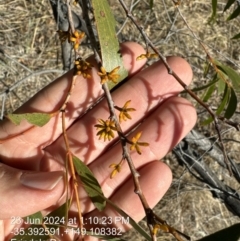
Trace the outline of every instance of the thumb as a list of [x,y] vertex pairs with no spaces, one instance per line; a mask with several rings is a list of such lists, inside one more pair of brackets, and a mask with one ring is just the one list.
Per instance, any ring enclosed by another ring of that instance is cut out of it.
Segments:
[[64,185],[63,178],[64,174],[62,171],[48,172],[35,172],[25,171],[13,168],[1,163],[0,164],[0,219],[7,219],[13,216],[18,216],[23,217],[35,213],[40,210],[43,210],[52,205],[56,204],[59,199],[64,191]]

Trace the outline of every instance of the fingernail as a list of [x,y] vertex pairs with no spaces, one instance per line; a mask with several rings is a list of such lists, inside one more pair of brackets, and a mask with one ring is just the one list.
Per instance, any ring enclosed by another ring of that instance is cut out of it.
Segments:
[[52,190],[59,182],[63,177],[63,172],[59,171],[54,171],[56,172],[49,172],[31,173],[23,173],[21,177],[20,176],[20,181],[24,186],[37,189],[44,190]]

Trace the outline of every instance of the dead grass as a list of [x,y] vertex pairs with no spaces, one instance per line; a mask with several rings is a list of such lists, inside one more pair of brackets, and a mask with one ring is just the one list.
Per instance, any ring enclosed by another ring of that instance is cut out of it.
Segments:
[[[48,1],[20,0],[0,0],[0,48],[5,55],[0,54],[0,105],[4,113],[13,111],[43,87],[61,74],[62,65],[60,43],[55,33],[56,27]],[[155,209],[158,214],[179,230],[188,234],[195,240],[240,221],[238,217],[234,216],[218,199],[213,198],[208,188],[193,178],[177,161],[172,155],[168,155],[165,161],[171,167],[174,177],[172,186],[168,192]],[[151,11],[145,1],[140,1],[138,5],[133,12],[134,16],[140,21],[156,46],[166,55],[177,55],[186,58],[191,65],[194,73],[194,80],[192,86],[198,86],[210,80],[202,76],[206,53],[200,47],[198,42],[191,34],[170,1],[160,0],[155,0],[154,11]],[[205,44],[212,55],[219,60],[230,65],[236,69],[240,70],[240,48],[239,41],[231,41],[230,37],[240,32],[239,19],[228,24],[225,20],[229,12],[221,15],[225,2],[218,2],[218,11],[219,17],[215,25],[207,25],[211,12],[211,1],[205,0],[183,2],[181,9],[183,15],[197,35]],[[132,40],[143,43],[140,35],[128,21],[122,30],[120,37],[124,40]],[[126,19],[115,0],[110,2],[114,3],[114,9],[118,23],[118,28],[121,28]],[[238,159],[239,151],[239,145],[228,141],[227,146],[229,152]],[[224,127],[227,131],[223,138],[233,138],[240,141],[240,134],[228,127]],[[229,180],[228,174],[216,164],[209,162],[222,179]],[[133,231],[127,234],[128,240],[144,240]],[[199,129],[209,136],[213,134],[213,129],[198,126]],[[171,235],[161,234],[158,240],[175,240]],[[18,82],[19,86],[8,93],[3,92]],[[234,118],[239,122],[239,115],[235,114]],[[25,76],[34,75],[21,81]],[[41,73],[42,70],[50,70],[45,73]],[[239,185],[234,188],[239,190]]]

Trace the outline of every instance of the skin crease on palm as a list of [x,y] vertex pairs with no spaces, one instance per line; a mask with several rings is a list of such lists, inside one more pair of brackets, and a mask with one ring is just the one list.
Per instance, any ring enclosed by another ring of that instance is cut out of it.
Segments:
[[[126,101],[131,99],[130,107],[136,108],[136,112],[131,112],[132,119],[121,124],[124,131],[129,130],[144,117],[144,122],[131,134],[130,138],[138,132],[143,131],[140,141],[149,142],[149,147],[141,147],[142,154],[140,155],[133,151],[131,153],[134,163],[140,174],[140,184],[150,206],[154,207],[166,192],[171,183],[171,172],[168,166],[158,160],[162,158],[191,130],[196,121],[196,112],[193,106],[187,100],[177,96],[182,88],[172,76],[168,74],[163,64],[159,61],[147,68],[143,69],[145,60],[136,61],[136,57],[145,52],[141,46],[132,42],[122,44],[121,49],[125,68],[129,71],[130,79],[112,94],[116,106],[123,106]],[[0,240],[8,240],[11,236],[10,231],[14,228],[11,217],[22,217],[41,211],[49,212],[65,201],[64,186],[64,163],[66,155],[64,141],[62,135],[61,114],[52,118],[48,124],[42,127],[37,127],[1,144],[0,146]],[[134,188],[128,165],[124,163],[121,172],[111,179],[109,164],[120,162],[122,153],[120,145],[111,146],[115,141],[105,142],[96,136],[97,131],[94,126],[99,118],[106,120],[109,116],[106,101],[101,102],[85,115],[78,118],[102,93],[100,82],[96,68],[92,69],[92,79],[85,79],[79,76],[67,107],[66,114],[67,135],[69,139],[71,151],[88,165],[101,185],[105,196],[109,198],[138,222],[144,217],[144,211],[138,197],[134,192]],[[52,112],[58,110],[63,102],[70,84],[71,73],[67,73],[52,83],[17,110],[16,113],[37,112]],[[119,216],[116,212],[108,206],[101,214],[94,208],[83,189],[79,187],[80,200],[84,217]],[[192,72],[188,62],[178,57],[170,57],[167,62],[186,84],[190,84],[192,77]],[[18,127],[7,120],[0,122],[0,139],[19,133],[29,128],[30,124],[24,121]],[[116,224],[123,230],[128,229],[126,225]],[[87,236],[86,240],[96,240]]]

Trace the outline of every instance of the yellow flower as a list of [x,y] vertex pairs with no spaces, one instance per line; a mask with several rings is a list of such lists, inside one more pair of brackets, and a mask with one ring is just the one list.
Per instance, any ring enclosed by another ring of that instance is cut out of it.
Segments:
[[141,154],[141,151],[139,146],[149,146],[149,143],[143,142],[138,142],[139,138],[140,139],[142,132],[138,132],[135,137],[132,138],[131,143],[130,150],[136,150],[138,154]]
[[80,43],[81,43],[83,38],[85,37],[85,33],[83,32],[81,32],[77,30],[75,30],[75,32],[71,35],[73,36],[69,36],[69,41],[74,43],[74,48],[76,51],[79,47]]
[[113,172],[112,170],[110,177],[112,179],[115,175],[121,171],[121,166],[118,164],[112,164],[108,167],[111,168],[113,168]]
[[83,32],[81,32],[77,30],[71,35],[69,31],[70,30],[66,31],[59,30],[56,32],[58,32],[61,43],[62,42],[66,41],[67,38],[69,40],[67,41],[74,43],[74,48],[76,51],[79,47],[80,43],[81,43],[83,38],[85,37],[85,33]]
[[159,56],[155,53],[145,53],[147,54],[142,54],[135,59],[137,60],[141,60],[145,58],[149,59],[152,58],[156,58]]
[[119,110],[120,111],[119,116],[119,122],[121,123],[122,121],[126,121],[127,119],[131,119],[131,117],[129,113],[127,112],[136,111],[136,109],[132,108],[128,108],[129,104],[130,104],[131,100],[128,100],[124,105],[122,108],[120,108],[116,106],[115,108]]
[[101,72],[98,72],[98,74],[101,78],[101,84],[103,84],[107,81],[109,81],[107,80],[114,82],[112,83],[117,83],[118,79],[121,76],[118,74],[117,73],[120,68],[120,66],[119,66],[115,68],[110,72],[106,72],[105,68],[103,66],[100,68]]
[[110,176],[111,180],[117,173],[120,173],[123,162],[124,159],[123,159],[117,164],[112,164],[108,167],[111,168],[113,168],[113,171],[112,171]]
[[109,119],[105,121],[101,119],[99,120],[98,120],[100,124],[97,124],[94,126],[98,128],[96,129],[100,129],[97,133],[97,137],[98,135],[100,140],[101,139],[103,138],[105,142],[108,138],[109,141],[114,138],[114,132],[112,132],[118,130],[116,129],[114,121],[110,120]]
[[90,76],[89,71],[92,67],[91,64],[79,58],[75,62],[74,75],[81,75],[85,78],[91,78],[91,74]]

